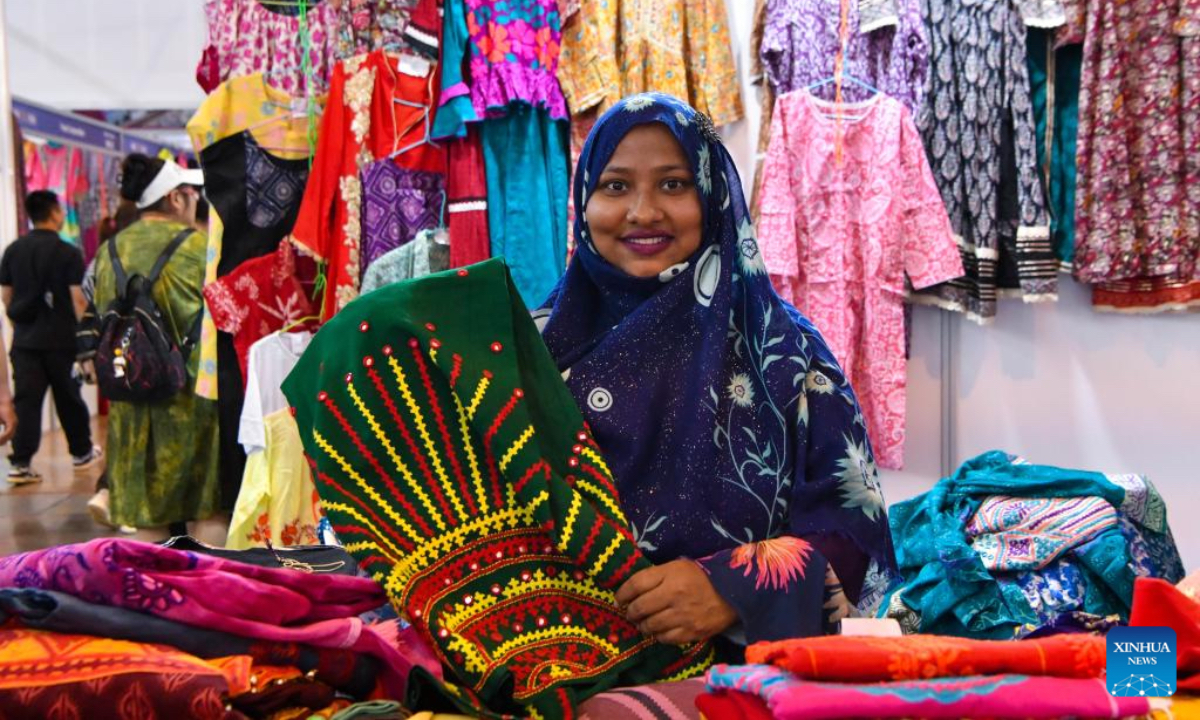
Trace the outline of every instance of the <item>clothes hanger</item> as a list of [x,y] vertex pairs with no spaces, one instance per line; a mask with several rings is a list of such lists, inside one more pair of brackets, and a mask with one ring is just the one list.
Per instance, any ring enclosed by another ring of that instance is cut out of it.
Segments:
[[441,193],[442,198],[441,207],[439,213],[439,225],[433,230],[433,238],[434,242],[440,245],[450,245],[450,239],[445,218],[448,199],[448,193],[444,189]]
[[[255,0],[256,4],[275,7],[300,8],[302,3],[298,0]],[[311,9],[320,4],[321,0],[308,0],[302,4],[307,9]]]
[[290,110],[287,113],[276,115],[251,125],[243,130],[255,137],[255,142],[261,149],[282,153],[295,153],[308,150],[307,144],[290,147],[269,146],[261,143],[255,135],[255,131],[284,121],[291,122],[299,120],[306,120],[308,116],[307,112],[303,112],[271,101],[272,106]]
[[304,324],[315,322],[319,322],[320,318],[316,316],[306,316],[292,322],[275,331],[281,335],[285,335]]
[[303,109],[296,105],[285,105],[269,99],[267,103],[273,107],[282,109],[289,112],[277,114],[246,127],[246,131],[250,131],[286,120],[294,120],[307,119],[308,115],[307,109],[309,104],[317,103],[315,98],[302,98],[307,100]]
[[387,156],[388,159],[393,159],[403,154],[423,145],[429,145],[435,148],[441,147],[431,136],[431,113],[428,106],[404,101],[397,99],[397,103],[406,106],[424,108],[424,112],[420,121],[416,124],[423,124],[424,128],[423,136],[416,141],[402,148],[396,150]]
[[[807,86],[805,90],[811,94],[813,90],[836,82],[849,83],[865,90],[871,93],[871,98],[884,94],[872,85],[842,71],[840,77],[835,74]],[[831,113],[823,113],[831,117],[839,117],[846,120],[860,120],[865,116],[865,112],[855,114],[847,113],[843,106],[836,106]]]
[[[423,136],[415,142],[394,151],[386,157],[389,159],[393,159],[416,148],[426,144],[436,148],[442,147],[432,138],[432,125],[433,109],[430,104],[416,102],[400,98],[393,98],[393,102],[397,105],[422,110],[421,117],[401,133],[396,134],[397,139],[407,134],[419,125],[424,124]],[[429,96],[433,98],[432,86],[435,73],[428,74]],[[427,64],[429,61],[424,58],[416,58]],[[402,55],[401,60],[406,56]]]

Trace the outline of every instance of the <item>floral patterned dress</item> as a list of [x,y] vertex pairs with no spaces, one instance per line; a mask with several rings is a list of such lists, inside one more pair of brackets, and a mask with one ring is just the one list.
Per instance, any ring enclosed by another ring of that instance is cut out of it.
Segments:
[[777,104],[764,171],[761,226],[763,257],[781,296],[807,315],[822,332],[857,393],[880,466],[895,469],[902,468],[906,413],[906,359],[903,303],[907,278],[913,288],[923,288],[961,276],[963,271],[953,233],[910,112],[897,100],[881,95],[855,107],[856,119],[839,122],[826,115],[833,106],[802,91],[781,96]]
[[556,78],[561,40],[558,8],[555,0],[466,0],[466,20],[471,41],[470,74],[471,97],[478,118],[505,114],[508,104],[515,101],[546,109],[554,119],[565,119],[567,115],[565,101]]
[[406,49],[406,35],[411,15],[418,0],[322,0],[337,8],[336,54],[338,59],[345,59],[380,49],[394,53]]
[[1052,248],[1044,192],[1038,177],[1034,120],[1026,60],[1026,24],[1013,0],[962,3],[943,0],[921,0],[929,32],[931,63],[927,99],[917,118],[937,184],[947,208],[966,272],[963,277],[913,295],[913,300],[965,313],[969,319],[983,324],[994,317],[1000,295],[1016,295],[1026,302],[1057,301],[1058,262]]
[[[795,91],[832,76],[840,44],[840,18],[839,3],[826,0],[767,0],[760,56],[768,79],[779,94]],[[845,51],[845,72],[902,101],[915,114],[922,105],[929,65],[929,47],[918,0],[898,0],[899,16],[895,25],[868,30],[864,18],[860,18],[860,3],[851,2],[847,21],[848,39]],[[847,94],[855,91],[847,85]]]
[[324,94],[336,57],[337,11],[331,2],[312,2],[303,20],[310,37],[309,59],[311,76],[306,76],[303,66],[300,17],[296,6],[270,5],[251,0],[205,0],[205,12],[208,23],[207,42],[197,70],[197,80],[206,93],[215,90],[223,81],[263,71],[272,87],[297,96]]
[[741,91],[730,41],[728,17],[724,2],[717,0],[583,0],[577,22],[564,34],[560,78],[573,115],[598,109],[601,113],[625,95],[658,90],[688,100],[693,106],[710,116],[717,125],[729,124],[743,118]]
[[1106,309],[1142,311],[1185,308],[1200,303],[1200,13],[1198,0],[1156,0],[1138,3],[1091,0],[1082,4],[1086,23],[1079,116],[1075,278],[1098,285],[1093,302]]
[[410,170],[446,173],[445,148],[420,141],[427,138],[423,116],[432,110],[436,69],[428,63],[392,58],[380,50],[339,63],[332,74],[329,103],[323,116],[319,141],[310,176],[293,233],[294,241],[303,253],[328,264],[326,268],[326,288],[319,314],[326,320],[357,296],[361,271],[363,196],[361,172],[374,161],[411,147],[394,158],[396,163]]

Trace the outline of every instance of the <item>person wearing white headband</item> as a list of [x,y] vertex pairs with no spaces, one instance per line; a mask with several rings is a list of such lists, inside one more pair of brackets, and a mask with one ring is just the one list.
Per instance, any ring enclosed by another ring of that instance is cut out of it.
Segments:
[[[161,166],[135,200],[138,209],[144,214],[166,215],[190,224],[194,224],[196,207],[199,197],[198,188],[203,186],[204,180],[202,171],[198,169],[184,169],[174,162],[159,160]],[[152,168],[155,159],[147,158]]]
[[[151,402],[132,401],[112,402],[108,418],[107,450],[109,487],[107,523],[139,529],[139,539],[154,540],[190,531],[185,523],[207,519],[220,510],[218,415],[215,402],[196,396],[192,383],[167,400]],[[127,275],[149,275],[156,262],[174,241],[180,240],[150,291],[172,338],[179,347],[193,347],[203,304],[203,289],[207,252],[207,235],[195,229],[197,203],[203,178],[200,170],[185,170],[173,162],[136,154],[126,158],[122,166],[121,196],[139,208],[139,219],[109,239]],[[103,311],[116,299],[117,282],[108,247],[96,254],[94,308]],[[187,351],[189,379],[195,380],[200,353]]]

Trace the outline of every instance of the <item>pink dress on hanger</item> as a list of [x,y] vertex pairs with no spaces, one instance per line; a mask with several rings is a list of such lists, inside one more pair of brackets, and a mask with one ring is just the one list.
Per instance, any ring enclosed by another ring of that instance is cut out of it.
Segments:
[[[197,72],[197,81],[207,94],[228,79],[262,72],[272,87],[292,95],[305,96],[309,87],[302,63],[303,48],[298,6],[264,4],[254,0],[205,0],[205,12],[208,24],[208,38]],[[315,96],[324,93],[337,57],[337,34],[338,11],[330,1],[310,0],[305,18],[310,39],[309,58],[314,81],[312,91]]]
[[906,294],[906,275],[916,289],[961,277],[963,269],[950,224],[910,111],[900,101],[881,94],[863,103],[843,105],[843,121],[827,116],[833,106],[803,90],[781,96],[777,102],[765,164],[759,237],[764,259],[779,292],[812,320],[836,355],[859,398],[878,464],[888,469],[902,468],[906,405],[906,370],[903,302]]

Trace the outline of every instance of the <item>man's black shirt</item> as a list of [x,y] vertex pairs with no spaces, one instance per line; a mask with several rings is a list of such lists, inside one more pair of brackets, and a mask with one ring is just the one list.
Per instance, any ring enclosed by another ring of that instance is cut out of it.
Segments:
[[76,321],[70,287],[81,284],[84,274],[83,258],[79,250],[61,239],[57,233],[47,230],[34,230],[15,241],[7,248],[0,263],[0,285],[13,287],[13,305],[30,302],[37,303],[37,321],[27,323],[13,322],[13,348],[40,350],[74,350]]

